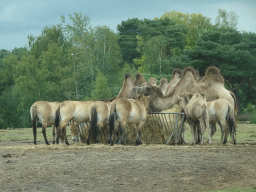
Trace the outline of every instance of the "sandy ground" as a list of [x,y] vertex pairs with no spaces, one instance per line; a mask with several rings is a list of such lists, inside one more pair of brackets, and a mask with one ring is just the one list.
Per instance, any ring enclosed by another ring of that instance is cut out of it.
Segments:
[[72,142],[69,147],[63,144],[46,146],[43,142],[39,142],[37,146],[28,141],[2,141],[0,144],[0,191],[105,191],[202,191],[241,188],[256,188],[256,145],[240,144],[234,146],[230,144],[224,145],[219,144],[209,145],[187,145],[177,146],[155,145],[127,146],[116,145],[112,146],[100,144],[95,144],[88,146],[84,144]]

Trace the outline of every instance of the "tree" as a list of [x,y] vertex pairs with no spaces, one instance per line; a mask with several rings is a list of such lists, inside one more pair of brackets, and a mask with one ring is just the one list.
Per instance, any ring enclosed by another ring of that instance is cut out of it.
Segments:
[[122,56],[123,60],[129,63],[130,63],[134,60],[133,59],[139,58],[141,56],[140,52],[137,51],[138,40],[135,36],[139,35],[139,25],[144,21],[137,19],[139,18],[133,18],[125,21],[122,21],[120,25],[119,23],[117,26],[117,30],[119,35],[119,40],[118,40],[121,51]]
[[228,13],[227,11],[222,9],[218,9],[218,17],[217,15],[215,23],[217,27],[225,27],[227,28],[236,29],[236,26],[238,22],[238,17],[236,13],[234,12],[233,11]]
[[100,71],[101,70],[98,70],[96,79],[95,83],[95,87],[92,93],[92,99],[98,100],[99,99],[107,99],[112,97],[111,91],[108,84],[108,80],[105,77]]
[[255,66],[256,59],[255,55],[250,52],[250,47],[247,43],[242,34],[234,29],[230,28],[218,28],[217,30],[203,34],[200,39],[197,40],[195,48],[187,50],[185,52],[189,59],[191,64],[194,68],[198,69],[201,74],[203,74],[207,67],[212,65],[216,66],[220,69],[226,80],[226,86],[235,93],[239,106],[244,104],[242,104],[243,99],[250,96],[250,92],[256,92],[253,87],[256,83],[256,79],[254,78],[256,75],[256,64]]

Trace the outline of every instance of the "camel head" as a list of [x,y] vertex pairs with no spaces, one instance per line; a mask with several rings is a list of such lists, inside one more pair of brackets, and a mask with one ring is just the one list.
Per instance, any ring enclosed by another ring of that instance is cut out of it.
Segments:
[[144,94],[142,95],[147,96],[152,95],[156,87],[157,86],[153,86],[149,83],[143,83],[142,85],[134,87],[133,89],[133,93],[134,92],[138,94]]

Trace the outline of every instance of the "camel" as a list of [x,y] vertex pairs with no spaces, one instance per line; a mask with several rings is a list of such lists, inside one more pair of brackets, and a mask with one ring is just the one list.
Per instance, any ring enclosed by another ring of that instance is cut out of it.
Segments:
[[135,125],[137,129],[136,144],[136,145],[140,145],[141,143],[141,129],[142,127],[145,123],[147,117],[148,103],[148,98],[142,95],[141,95],[137,98],[139,99],[134,100],[122,98],[118,98],[114,101],[111,103],[110,112],[109,123],[110,131],[109,129],[110,140],[110,144],[113,145],[113,133],[120,125],[121,133],[121,143],[125,145],[125,142],[123,136],[126,128],[126,124],[130,124]]
[[146,96],[150,95],[150,101],[149,105],[151,111],[160,111],[172,108],[176,104],[178,104],[180,100],[178,98],[179,95],[184,92],[192,94],[195,94],[196,92],[205,94],[207,101],[212,101],[218,99],[224,99],[228,100],[231,105],[236,109],[237,107],[236,103],[229,91],[224,87],[224,79],[220,72],[218,68],[212,66],[207,68],[204,78],[199,82],[195,76],[195,70],[191,67],[186,67],[183,72],[181,79],[173,89],[173,90],[166,95],[163,95],[160,89],[154,86],[150,86],[149,84],[143,84],[143,86],[136,86],[133,90],[133,92],[137,92],[138,94],[142,94]]
[[[200,139],[201,137],[201,144],[205,143],[204,142],[204,133],[207,128],[210,137],[209,119],[209,116],[207,108],[206,98],[204,94],[195,93],[190,100],[186,93],[184,93],[177,97],[183,102],[181,102],[187,118],[187,120],[191,128],[191,133],[193,137],[193,144],[196,144]],[[200,124],[200,130],[196,130],[196,128],[199,128],[197,125],[199,121]],[[197,137],[196,131],[200,134],[198,138]]]
[[55,142],[55,114],[60,104],[59,102],[53,102],[41,101],[37,101],[31,106],[30,110],[32,127],[33,127],[34,143],[35,144],[37,144],[36,137],[37,139],[37,122],[39,121],[42,125],[42,131],[45,141],[46,144],[49,145],[49,143],[46,136],[46,130],[47,126],[51,126],[52,124],[53,136],[53,145]]
[[135,77],[133,81],[134,88],[136,86],[140,86],[141,84],[146,83],[146,81],[143,76],[142,74],[138,73],[135,75]]
[[160,85],[158,86],[161,91],[162,91],[163,95],[165,95],[167,91],[168,87],[168,82],[166,78],[162,78],[161,80],[160,78]]
[[153,86],[157,86],[157,79],[155,78],[150,78],[148,82],[149,83]]
[[172,78],[168,84],[167,87],[166,93],[163,95],[167,95],[172,92],[172,91],[178,83],[180,80],[182,75],[182,71],[180,69],[177,69],[173,70],[172,74]]

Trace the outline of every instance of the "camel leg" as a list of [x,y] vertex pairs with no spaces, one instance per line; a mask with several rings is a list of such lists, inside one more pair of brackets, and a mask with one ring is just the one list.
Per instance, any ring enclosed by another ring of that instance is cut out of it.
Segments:
[[55,144],[55,132],[56,128],[55,125],[52,125],[53,137],[53,144]]

